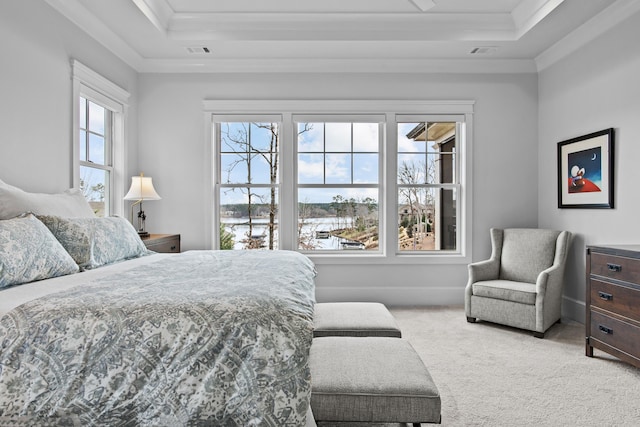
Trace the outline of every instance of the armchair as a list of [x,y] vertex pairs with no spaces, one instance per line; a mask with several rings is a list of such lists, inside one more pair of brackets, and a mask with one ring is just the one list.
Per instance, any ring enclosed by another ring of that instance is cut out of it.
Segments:
[[570,232],[539,229],[492,229],[490,231],[492,247],[492,254],[489,260],[473,263],[468,266],[469,276],[465,291],[465,310],[467,321],[473,323],[478,319],[532,331],[535,337],[543,338],[546,330],[561,319],[561,303],[564,280],[564,274],[570,236]]

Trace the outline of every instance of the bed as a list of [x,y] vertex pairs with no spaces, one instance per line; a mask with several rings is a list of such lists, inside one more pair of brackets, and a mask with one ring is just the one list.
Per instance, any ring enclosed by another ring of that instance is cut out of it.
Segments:
[[[313,422],[308,410],[311,390],[308,356],[312,339],[315,269],[309,258],[292,251],[190,251],[180,254],[149,254],[130,233],[133,227],[124,219],[65,218],[56,216],[27,214],[0,222],[0,425],[31,425],[46,421],[51,425],[142,425],[303,426]],[[113,223],[123,228],[140,254],[112,262],[113,254],[128,244],[120,242],[101,254],[94,240],[113,240]],[[46,278],[31,279],[21,268],[31,264],[56,270]],[[57,260],[48,253],[57,242],[73,262],[72,266],[56,246]],[[102,235],[96,231],[96,224],[110,223]],[[16,235],[27,240],[16,247]],[[20,284],[11,283],[11,271]]]

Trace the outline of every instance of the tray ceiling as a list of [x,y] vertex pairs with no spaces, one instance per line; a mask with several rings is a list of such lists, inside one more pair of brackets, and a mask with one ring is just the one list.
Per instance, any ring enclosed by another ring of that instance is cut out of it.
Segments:
[[640,9],[638,0],[258,0],[45,0],[52,6],[79,26],[139,72],[475,72],[534,72],[564,49],[571,49],[579,40],[586,41]]

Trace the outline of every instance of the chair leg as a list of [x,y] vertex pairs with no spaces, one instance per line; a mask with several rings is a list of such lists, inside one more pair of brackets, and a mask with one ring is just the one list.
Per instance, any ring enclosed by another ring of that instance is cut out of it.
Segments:
[[476,318],[467,316],[466,318],[468,323],[474,323],[476,322]]
[[544,332],[540,332],[534,331],[533,334],[534,337],[537,338],[543,339],[545,334]]

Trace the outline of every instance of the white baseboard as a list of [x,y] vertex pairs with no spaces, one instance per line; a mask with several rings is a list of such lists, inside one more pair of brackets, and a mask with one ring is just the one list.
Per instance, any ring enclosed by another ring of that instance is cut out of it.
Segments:
[[562,318],[568,318],[577,322],[584,324],[585,320],[585,316],[586,302],[577,300],[563,295],[562,312]]
[[407,287],[395,287],[390,288],[374,287],[367,288],[361,287],[342,287],[316,287],[316,298],[318,302],[379,302],[389,306],[423,306],[456,305],[464,304],[464,287],[429,287],[425,288]]
[[[316,287],[316,298],[318,302],[380,302],[389,306],[425,306],[464,305],[464,287],[430,287],[426,288],[406,287],[396,287],[390,288],[372,287],[368,288],[358,287]],[[585,317],[585,303],[563,295],[562,310],[562,317],[570,319],[580,323],[584,323]]]

